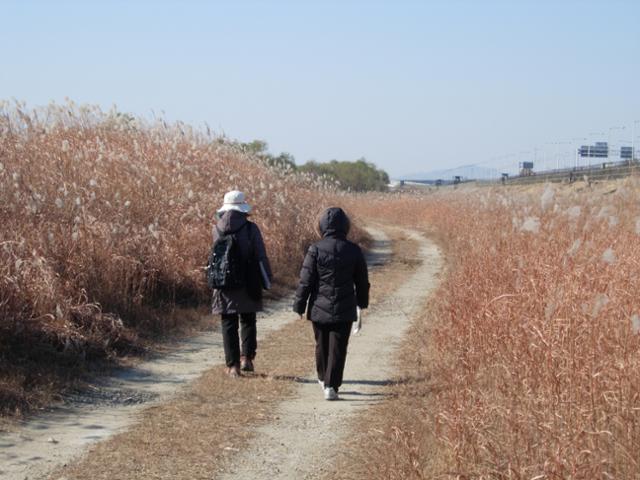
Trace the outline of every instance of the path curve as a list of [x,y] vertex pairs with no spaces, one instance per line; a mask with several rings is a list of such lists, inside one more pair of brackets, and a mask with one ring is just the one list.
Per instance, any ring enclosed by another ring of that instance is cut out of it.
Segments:
[[[282,402],[274,415],[275,421],[258,428],[250,447],[236,456],[223,475],[214,477],[226,480],[244,480],[248,478],[289,479],[319,479],[334,468],[334,450],[349,434],[347,421],[368,406],[383,399],[385,394],[384,388],[393,377],[394,354],[407,329],[437,284],[442,261],[439,249],[434,243],[417,232],[406,231],[408,235],[419,243],[417,260],[421,261],[420,265],[392,297],[379,304],[364,315],[362,332],[350,340],[344,383],[340,391],[341,401],[329,402],[324,400],[322,391],[316,380],[315,373],[311,373],[297,389],[293,397]],[[384,233],[371,230],[379,238]]]

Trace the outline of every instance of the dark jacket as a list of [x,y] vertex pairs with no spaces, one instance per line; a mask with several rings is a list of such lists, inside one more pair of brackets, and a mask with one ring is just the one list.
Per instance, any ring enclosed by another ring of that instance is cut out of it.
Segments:
[[[272,279],[272,274],[263,239],[259,228],[254,223],[247,221],[247,215],[237,211],[231,210],[224,213],[217,223],[217,229],[213,227],[213,241],[218,240],[218,230],[224,234],[237,231],[236,236],[243,259],[248,259],[251,251],[256,259],[262,262],[270,279]],[[262,301],[251,298],[248,293],[246,288],[235,289],[213,290],[212,305],[212,314],[246,313],[262,311]]]
[[323,238],[309,248],[303,263],[293,308],[296,313],[303,314],[306,309],[308,319],[314,322],[323,323],[352,322],[356,320],[356,306],[363,309],[368,306],[369,296],[369,286],[367,265],[360,247],[345,239],[349,229],[349,219],[341,208],[329,208],[324,213],[320,221],[320,228]]

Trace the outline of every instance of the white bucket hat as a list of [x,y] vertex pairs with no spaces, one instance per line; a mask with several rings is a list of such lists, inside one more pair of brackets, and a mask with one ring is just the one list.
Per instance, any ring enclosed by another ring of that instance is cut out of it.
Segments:
[[224,195],[224,199],[223,206],[216,212],[220,215],[230,210],[234,210],[245,213],[249,213],[251,210],[251,206],[246,202],[244,193],[240,191],[235,190],[228,192]]

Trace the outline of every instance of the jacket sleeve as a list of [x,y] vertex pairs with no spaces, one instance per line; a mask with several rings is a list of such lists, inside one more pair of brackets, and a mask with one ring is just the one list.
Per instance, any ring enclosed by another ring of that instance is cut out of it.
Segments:
[[312,291],[312,290],[318,281],[317,258],[317,249],[313,244],[309,249],[304,259],[300,275],[300,280],[296,292],[293,308],[294,312],[302,315],[305,311],[307,307],[307,302]]
[[368,277],[368,271],[367,264],[361,249],[358,246],[358,256],[354,271],[354,281],[356,292],[357,305],[362,309],[367,308],[369,303],[369,293],[370,285]]
[[252,226],[253,230],[253,244],[254,254],[255,258],[262,263],[265,269],[270,280],[273,280],[273,276],[269,260],[267,256],[266,248],[264,242],[261,232],[257,225],[253,224]]

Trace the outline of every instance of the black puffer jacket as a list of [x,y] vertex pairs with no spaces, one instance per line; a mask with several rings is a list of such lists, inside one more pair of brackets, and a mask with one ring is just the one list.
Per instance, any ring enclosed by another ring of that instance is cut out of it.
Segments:
[[320,230],[323,235],[323,239],[311,246],[304,260],[293,308],[296,313],[303,314],[306,309],[308,319],[320,323],[351,322],[356,321],[356,305],[363,309],[368,306],[369,296],[369,287],[367,266],[360,247],[346,239],[350,224],[348,218],[341,208],[329,208],[324,213],[320,221]]

